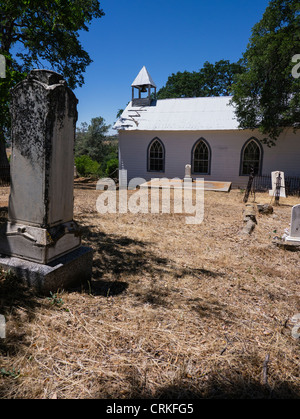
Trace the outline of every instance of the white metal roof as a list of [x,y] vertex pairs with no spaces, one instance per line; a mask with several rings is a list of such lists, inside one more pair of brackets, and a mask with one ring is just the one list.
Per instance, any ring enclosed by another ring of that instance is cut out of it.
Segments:
[[143,66],[143,67],[136,78],[132,84],[132,87],[134,87],[146,85],[151,85],[152,87],[156,87],[156,86],[147,70],[145,66]]
[[131,101],[122,114],[119,120],[114,124],[114,129],[121,130],[160,131],[183,131],[187,130],[191,131],[206,130],[234,130],[238,129],[238,122],[236,118],[233,105],[230,104],[231,97],[225,97],[220,97],[183,98],[173,99],[166,99],[153,101],[151,106],[133,106]]

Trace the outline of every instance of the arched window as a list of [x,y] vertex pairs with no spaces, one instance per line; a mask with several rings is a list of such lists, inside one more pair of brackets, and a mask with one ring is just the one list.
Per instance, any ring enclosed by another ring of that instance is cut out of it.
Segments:
[[197,141],[197,142],[193,148],[192,155],[192,169],[193,173],[198,174],[210,174],[210,167],[211,153],[210,148],[208,144],[205,140],[201,138],[201,139]]
[[263,152],[261,144],[254,138],[247,141],[242,150],[241,161],[241,175],[250,175],[251,167],[255,168],[254,169],[254,174],[257,175],[261,173],[262,161],[262,156]]
[[165,158],[165,152],[164,147],[161,141],[157,138],[155,138],[150,144],[148,148],[148,171],[163,172],[164,172]]

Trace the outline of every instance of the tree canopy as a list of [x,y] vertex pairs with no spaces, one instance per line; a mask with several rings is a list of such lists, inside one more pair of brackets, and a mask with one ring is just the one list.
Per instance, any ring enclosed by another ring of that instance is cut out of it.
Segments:
[[[92,61],[88,53],[83,49],[79,40],[79,30],[88,31],[88,26],[93,18],[100,18],[105,14],[100,8],[99,0],[74,0],[70,1],[56,0],[47,1],[33,0],[0,0],[0,53],[6,55],[8,67],[23,72],[27,72],[34,67],[41,68],[46,62],[56,71],[64,75],[70,87],[74,88],[77,84],[82,85],[84,80],[82,74]],[[21,46],[23,48],[12,50],[17,46]]]
[[300,52],[300,2],[296,0],[271,0],[261,20],[253,27],[252,34],[246,51],[243,56],[243,61],[245,68],[245,72],[239,75],[236,83],[232,86],[233,102],[236,106],[236,113],[241,128],[248,129],[258,128],[265,137],[263,141],[270,146],[275,144],[278,137],[285,127],[292,127],[296,130],[300,128],[300,78],[295,77],[293,70],[295,63],[294,56]]
[[111,125],[105,125],[105,120],[101,117],[95,117],[97,118],[92,118],[89,124],[85,122],[81,124],[81,126],[77,128],[75,146],[75,162],[79,173],[83,175],[89,174],[101,176],[106,175],[108,176],[115,172],[118,167],[118,147],[117,138],[107,135]]
[[96,161],[101,162],[106,149],[105,142],[107,139],[106,135],[110,129],[110,125],[105,125],[105,120],[101,117],[92,118],[90,124],[88,124],[85,122],[77,129],[75,147],[75,156],[88,155],[91,159]]
[[222,96],[231,94],[231,87],[235,80],[237,75],[244,71],[243,67],[240,62],[231,64],[229,60],[220,60],[214,64],[207,62],[205,62],[202,68],[197,72],[188,72],[188,71],[173,73],[168,79],[166,85],[159,90],[157,95],[158,99],[188,97]]
[[[51,0],[47,1],[33,0],[0,0],[0,54],[6,58],[6,78],[0,78],[0,144],[2,144],[10,124],[9,115],[9,90],[17,83],[22,80],[32,68],[49,68],[62,74],[71,88],[82,85],[84,81],[83,74],[86,68],[92,61],[88,53],[83,48],[79,39],[79,31],[89,31],[89,25],[94,18],[101,18],[104,14],[98,0]],[[0,161],[3,154],[0,150]]]

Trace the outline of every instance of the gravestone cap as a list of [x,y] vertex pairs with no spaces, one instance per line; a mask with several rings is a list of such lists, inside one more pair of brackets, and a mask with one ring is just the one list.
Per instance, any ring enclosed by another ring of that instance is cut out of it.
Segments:
[[66,84],[65,80],[64,80],[63,76],[53,71],[47,70],[41,70],[35,69],[30,72],[28,76],[28,80],[33,80],[38,81],[49,86],[53,85],[62,84]]

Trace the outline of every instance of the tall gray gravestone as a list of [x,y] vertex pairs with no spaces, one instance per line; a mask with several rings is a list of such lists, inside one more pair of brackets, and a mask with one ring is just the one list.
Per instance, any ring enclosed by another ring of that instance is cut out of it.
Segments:
[[92,250],[81,246],[81,239],[79,227],[73,219],[74,147],[75,130],[77,118],[77,100],[74,94],[67,86],[62,76],[54,72],[45,70],[32,70],[27,77],[12,90],[11,107],[12,130],[11,183],[7,223],[0,233],[0,263],[3,267],[13,269],[31,285],[46,290],[65,286],[79,279],[87,279],[91,276]]

